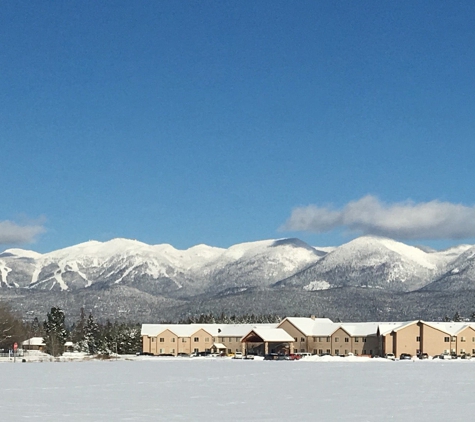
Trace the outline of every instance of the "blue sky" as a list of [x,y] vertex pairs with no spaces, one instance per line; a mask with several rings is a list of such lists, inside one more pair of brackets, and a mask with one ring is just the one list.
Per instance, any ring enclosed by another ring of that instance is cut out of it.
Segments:
[[475,3],[471,1],[299,1],[149,1],[5,2],[0,17],[1,72],[0,131],[1,156],[0,249],[16,246],[45,252],[92,239],[104,241],[119,236],[153,244],[168,243],[182,249],[201,243],[224,247],[241,242],[280,237],[298,237],[314,245],[339,245],[361,234],[388,235],[407,242],[443,247],[458,243],[475,243],[475,159]]

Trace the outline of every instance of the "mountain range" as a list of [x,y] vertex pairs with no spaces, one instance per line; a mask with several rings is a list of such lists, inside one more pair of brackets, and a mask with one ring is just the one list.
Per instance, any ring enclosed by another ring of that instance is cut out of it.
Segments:
[[77,314],[82,306],[99,317],[112,319],[123,318],[151,322],[181,318],[201,312],[248,313],[316,314],[326,312],[328,317],[356,320],[388,320],[411,316],[417,317],[436,316],[430,313],[473,312],[468,298],[475,298],[475,245],[461,245],[442,251],[412,246],[386,238],[363,236],[338,247],[313,247],[298,239],[267,240],[238,244],[226,249],[200,245],[180,251],[169,245],[150,245],[130,239],[114,239],[107,242],[90,241],[44,254],[22,249],[8,249],[0,254],[0,299],[10,302],[13,308],[31,317],[47,312],[49,306],[61,306],[72,314]]

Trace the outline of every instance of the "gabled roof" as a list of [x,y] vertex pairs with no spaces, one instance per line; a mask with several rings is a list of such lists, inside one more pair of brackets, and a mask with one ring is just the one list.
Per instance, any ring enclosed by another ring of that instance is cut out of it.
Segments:
[[246,334],[253,328],[265,327],[270,328],[277,328],[277,324],[273,323],[267,324],[190,324],[193,326],[197,326],[201,327],[216,337],[237,337],[241,338]]
[[[286,317],[278,326],[280,327],[286,320],[306,336],[322,335],[324,334],[320,334],[320,326],[324,326],[328,324],[333,325],[334,323],[330,319],[326,318],[318,318],[294,317]],[[328,331],[328,326],[326,329],[324,328],[325,331]]]
[[[385,335],[389,334],[394,330],[408,323],[406,322],[380,322],[378,326],[379,335]],[[409,322],[413,324],[413,321]]]
[[412,320],[414,321],[409,321],[401,323],[391,331],[396,332],[411,325],[419,323],[419,320]]
[[445,333],[454,336],[465,328],[469,327],[473,328],[471,324],[464,322],[431,322],[421,321],[421,323]]
[[280,328],[258,327],[249,331],[243,338],[244,339],[250,335],[254,334],[261,338],[265,342],[293,342],[294,338],[291,336],[284,330]]
[[44,338],[42,337],[33,337],[31,338],[26,340],[22,342],[22,345],[25,346],[45,346]]
[[203,329],[212,335],[209,331],[205,329],[201,326],[190,324],[142,324],[141,335],[146,335],[150,337],[155,337],[167,330],[168,330],[174,334],[178,337],[190,337],[199,330]]
[[358,336],[363,336],[376,335],[378,330],[379,322],[363,322],[361,323],[345,323],[341,324],[341,328],[343,328],[349,335],[353,337]]

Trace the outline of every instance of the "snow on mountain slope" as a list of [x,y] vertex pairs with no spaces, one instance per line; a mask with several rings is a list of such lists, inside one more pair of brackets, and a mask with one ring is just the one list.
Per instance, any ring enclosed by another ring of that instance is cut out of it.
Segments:
[[456,250],[466,249],[463,253],[458,256],[458,258],[451,262],[446,271],[435,280],[421,289],[423,291],[450,291],[471,290],[475,290],[475,246],[466,248],[467,245],[464,245]]
[[257,286],[267,286],[298,271],[318,261],[324,253],[317,251],[312,247],[298,239],[278,239],[244,243],[232,246],[221,255],[200,269],[200,274],[196,274],[196,277],[203,277],[209,280],[208,290],[216,292],[227,289],[242,288]]
[[279,286],[299,286],[307,290],[317,290],[325,287],[354,286],[381,288],[397,291],[408,291],[421,287],[446,265],[446,260],[438,255],[427,253],[418,248],[414,247],[389,239],[371,236],[363,236],[339,247],[329,253],[314,265],[300,273],[278,283]]
[[465,245],[438,252],[429,252],[388,239],[365,236],[336,248],[315,248],[298,239],[281,239],[242,243],[226,249],[200,245],[184,250],[178,250],[169,244],[149,245],[135,240],[115,239],[105,242],[91,241],[44,254],[18,249],[9,249],[0,254],[0,287],[51,290],[76,290],[94,286],[104,288],[116,285],[127,285],[152,295],[165,295],[184,298],[203,293],[214,294],[253,287],[278,286],[297,286],[309,291],[341,286],[360,286],[402,291],[417,289],[430,282],[445,272],[446,266],[458,258],[457,268],[449,267],[454,271],[460,271],[471,257],[467,252],[470,246]]

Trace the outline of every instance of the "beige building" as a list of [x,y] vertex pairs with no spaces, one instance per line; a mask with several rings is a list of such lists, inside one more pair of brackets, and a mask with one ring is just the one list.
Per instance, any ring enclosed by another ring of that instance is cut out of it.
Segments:
[[143,324],[141,332],[144,353],[150,353],[154,355],[171,355],[190,354],[208,352],[223,352],[227,354],[232,354],[242,351],[242,338],[254,328],[276,328],[276,324]]
[[[170,355],[189,354],[214,351],[229,354],[240,352],[263,355],[275,351],[290,353],[295,352],[302,353],[338,355],[344,356],[349,354],[360,355],[383,356],[388,353],[392,353],[398,358],[403,352],[415,356],[421,353],[426,353],[430,356],[446,353],[461,354],[475,354],[475,323],[459,322],[428,322],[420,320],[400,322],[335,323],[326,318],[314,318],[288,317],[278,324],[142,324],[143,352],[158,355]],[[277,332],[286,333],[285,338],[276,336]]]

